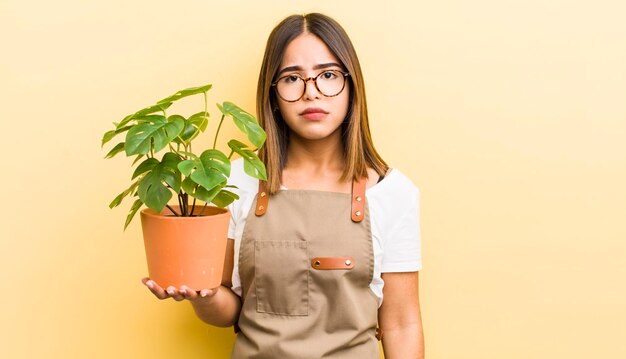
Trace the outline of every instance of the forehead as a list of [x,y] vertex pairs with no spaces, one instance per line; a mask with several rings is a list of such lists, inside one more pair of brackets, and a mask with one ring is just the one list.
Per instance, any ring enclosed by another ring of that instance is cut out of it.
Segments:
[[304,69],[312,69],[314,65],[329,63],[340,63],[325,43],[321,39],[314,35],[309,33],[305,33],[300,35],[290,42],[285,51],[280,65],[280,69],[287,67],[296,66],[302,67]]

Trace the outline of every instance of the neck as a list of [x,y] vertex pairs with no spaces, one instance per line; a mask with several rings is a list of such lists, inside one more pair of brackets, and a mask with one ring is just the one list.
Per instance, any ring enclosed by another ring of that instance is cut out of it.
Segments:
[[287,154],[287,162],[282,174],[282,181],[283,185],[290,189],[307,189],[349,193],[350,189],[350,181],[341,183],[340,178],[346,165],[343,156],[343,148],[339,130],[337,133],[320,140],[307,140],[297,136],[291,136]]
[[308,173],[308,175],[313,175],[316,173],[326,173],[338,171],[342,172],[344,167],[343,148],[340,133],[339,131],[334,134],[323,139],[317,140],[310,140],[304,139],[292,133],[287,152],[287,161],[285,169]]

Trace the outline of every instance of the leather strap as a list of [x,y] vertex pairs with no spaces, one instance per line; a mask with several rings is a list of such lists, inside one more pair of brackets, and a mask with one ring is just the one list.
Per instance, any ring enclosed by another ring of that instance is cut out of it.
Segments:
[[348,256],[342,257],[316,257],[311,260],[311,265],[314,269],[321,270],[349,270],[354,268],[355,264],[354,260]]
[[352,221],[357,223],[362,221],[364,217],[365,213],[365,204],[366,196],[365,198],[366,183],[367,183],[365,179],[362,178],[358,180],[353,180],[352,187],[352,196],[351,217]]
[[[351,216],[352,221],[357,223],[363,220],[365,213],[365,204],[366,200],[365,193],[367,181],[364,178],[359,180],[353,180],[352,187],[352,193]],[[267,210],[269,202],[269,195],[266,190],[264,181],[259,181],[259,187],[255,211],[256,216],[263,216]]]
[[264,181],[259,181],[259,190],[257,195],[257,199],[255,212],[256,216],[260,216],[264,215],[267,210],[268,205],[269,201],[269,196],[266,190]]

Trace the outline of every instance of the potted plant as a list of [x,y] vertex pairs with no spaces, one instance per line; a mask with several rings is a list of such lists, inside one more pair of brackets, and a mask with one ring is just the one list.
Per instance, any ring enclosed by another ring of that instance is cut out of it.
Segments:
[[[207,93],[211,89],[210,85],[185,89],[125,117],[102,137],[102,147],[118,135],[125,134],[125,140],[116,144],[104,157],[111,158],[122,152],[128,157],[135,157],[132,166],[136,166],[131,177],[131,185],[117,196],[110,204],[110,208],[118,207],[125,197],[136,197],[126,218],[124,230],[143,206],[141,217],[149,274],[162,287],[186,285],[195,290],[217,287],[221,282],[230,213],[225,207],[240,197],[228,189],[237,188],[228,184],[231,166],[230,160],[235,153],[243,157],[245,173],[255,178],[266,180],[266,169],[254,151],[263,145],[267,136],[254,117],[231,102],[216,104],[222,115],[215,134],[212,147],[197,155],[192,150],[192,141],[207,128],[209,119]],[[232,138],[228,143],[229,155],[215,148],[223,120],[229,116],[256,149]],[[167,113],[168,108],[175,102],[193,95],[204,95],[204,109],[188,117]],[[178,204],[169,204],[175,195]]]

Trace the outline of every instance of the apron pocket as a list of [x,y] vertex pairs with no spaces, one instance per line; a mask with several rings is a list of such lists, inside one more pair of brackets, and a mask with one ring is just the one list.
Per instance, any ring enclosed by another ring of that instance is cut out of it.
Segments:
[[282,315],[307,316],[308,312],[309,290],[308,286],[309,278],[309,262],[307,252],[307,242],[303,241],[255,241],[255,289],[257,304],[257,312]]

